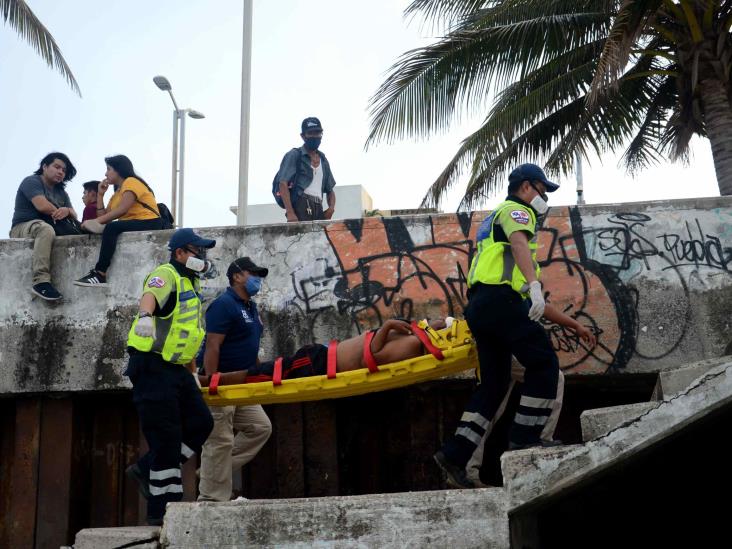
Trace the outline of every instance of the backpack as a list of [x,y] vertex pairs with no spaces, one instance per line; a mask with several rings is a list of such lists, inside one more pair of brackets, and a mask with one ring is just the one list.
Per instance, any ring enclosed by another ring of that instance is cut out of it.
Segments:
[[[162,226],[162,230],[167,230],[175,228],[175,223],[174,218],[168,207],[163,203],[156,203],[158,209],[159,217],[161,220]],[[154,213],[156,213],[153,208],[138,200],[135,200],[145,208]],[[154,197],[154,193],[149,185],[145,181],[139,180],[144,184]]]
[[[279,186],[280,181],[278,180],[279,170],[274,177],[272,185],[272,193],[274,198],[277,205],[284,209],[286,209],[280,193]],[[288,189],[290,190],[291,202],[295,202],[294,201],[298,196],[293,196],[292,191],[300,171],[300,162],[298,157],[298,161],[296,164],[296,173],[293,181],[288,182]],[[293,148],[291,152],[294,151],[299,151],[299,148]]]
[[159,211],[162,224],[162,229],[165,230],[169,229],[173,229],[175,221],[173,216],[167,206],[163,203],[157,203],[158,211]]
[[[162,230],[174,229],[174,218],[172,214],[168,208],[164,203],[156,203],[157,206],[162,225]],[[138,203],[151,212],[155,213],[154,209],[142,202],[138,200]]]

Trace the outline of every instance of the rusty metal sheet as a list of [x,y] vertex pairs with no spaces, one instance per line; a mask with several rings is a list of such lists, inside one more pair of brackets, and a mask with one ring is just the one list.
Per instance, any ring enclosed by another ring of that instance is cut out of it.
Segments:
[[122,411],[123,423],[122,470],[122,525],[127,526],[145,525],[145,514],[140,515],[139,500],[145,501],[139,493],[136,481],[128,479],[124,474],[124,470],[138,459],[141,435],[139,427],[138,417],[130,397],[123,402],[124,407]]
[[425,490],[439,488],[441,481],[441,476],[432,456],[439,447],[439,387],[431,384],[412,388],[408,394],[406,415],[410,418],[409,427],[409,449],[407,460],[410,465],[407,473],[409,490]]
[[10,506],[8,535],[9,547],[20,547],[29,548],[35,546],[39,448],[40,438],[41,400],[37,398],[24,398],[16,400],[16,421],[10,495]]
[[55,547],[72,544],[75,532],[70,531],[69,519],[72,460],[73,403],[70,397],[59,399],[44,398],[42,402],[38,483],[38,501],[36,535],[36,546],[41,547]]
[[10,399],[0,399],[0,547],[8,547],[10,543],[9,538],[10,509],[11,501],[11,469],[14,455],[15,421],[16,410],[15,401]]
[[90,527],[109,527],[118,526],[121,522],[120,504],[122,491],[121,486],[122,466],[121,443],[123,435],[122,421],[118,403],[112,398],[107,397],[104,401],[97,400],[95,408],[93,431],[91,465],[91,494]]
[[339,495],[339,474],[336,406],[332,400],[311,402],[303,404],[304,428],[304,461],[305,489],[307,497],[330,496]]
[[305,489],[303,455],[303,426],[302,403],[277,405],[273,407],[274,422],[276,426],[272,436],[275,440],[276,450],[276,476],[275,480],[277,497],[283,498],[294,497],[301,497],[305,495]]
[[[244,496],[250,499],[268,499],[277,497],[276,490],[276,438],[273,434],[253,460],[243,468],[243,484]],[[273,433],[277,432],[279,428],[277,422],[277,418],[274,412],[275,405],[264,406],[265,412],[271,420],[273,427]]]
[[[146,524],[147,510],[147,500],[143,497],[139,495],[138,502],[138,514],[139,520],[138,524],[142,525]],[[149,447],[140,427],[138,422],[138,438],[139,442],[138,457],[142,457],[149,451]]]

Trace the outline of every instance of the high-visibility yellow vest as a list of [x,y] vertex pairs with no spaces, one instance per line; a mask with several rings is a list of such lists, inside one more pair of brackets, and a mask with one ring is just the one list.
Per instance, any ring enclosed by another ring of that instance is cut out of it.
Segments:
[[472,262],[468,276],[468,288],[477,283],[489,285],[497,285],[501,284],[510,285],[512,289],[525,297],[528,295],[528,284],[526,279],[515,262],[512,252],[510,242],[496,241],[495,227],[496,221],[501,213],[506,210],[518,207],[529,211],[530,223],[527,227],[533,230],[534,234],[528,244],[535,269],[537,280],[540,274],[540,268],[536,259],[537,240],[536,229],[536,216],[533,209],[511,200],[506,200],[497,207],[481,225],[476,236],[477,250]]
[[[190,279],[181,276],[171,264],[165,264],[160,267],[169,271],[174,277],[176,284],[177,303],[174,309],[168,316],[162,317],[153,316],[154,337],[142,337],[135,334],[134,329],[140,318],[136,315],[128,335],[127,346],[143,352],[154,352],[162,355],[163,360],[177,364],[185,364],[190,363],[196,355],[205,336],[202,320],[202,308],[200,299],[198,295],[199,284],[197,279],[193,284]],[[146,285],[150,275],[144,280]]]

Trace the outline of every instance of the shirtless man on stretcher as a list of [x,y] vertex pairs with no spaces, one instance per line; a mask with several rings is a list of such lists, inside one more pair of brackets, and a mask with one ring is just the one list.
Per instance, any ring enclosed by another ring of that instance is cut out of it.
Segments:
[[[409,322],[399,319],[389,319],[376,331],[370,331],[337,343],[335,350],[336,360],[336,372],[368,368],[371,361],[371,369],[377,365],[397,362],[429,353],[422,341],[427,336],[421,328],[415,328]],[[281,379],[287,379],[319,375],[325,375],[327,371],[329,345],[311,344],[298,349],[294,356],[282,358]],[[249,370],[220,374],[219,385],[225,385],[271,381],[275,372],[275,361],[266,361]],[[453,318],[429,320],[430,327],[434,329],[442,329],[452,324]],[[371,339],[369,347],[374,361],[364,352],[366,338]],[[209,386],[209,376],[198,375],[202,386]]]

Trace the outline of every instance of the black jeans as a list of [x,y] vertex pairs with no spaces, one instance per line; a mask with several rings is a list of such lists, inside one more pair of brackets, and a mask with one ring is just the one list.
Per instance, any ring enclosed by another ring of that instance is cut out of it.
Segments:
[[324,215],[322,201],[318,201],[312,197],[304,193],[293,203],[293,208],[297,216],[299,221],[304,221],[325,220]]
[[528,319],[529,303],[507,285],[488,285],[478,284],[471,289],[470,299],[464,314],[476,342],[481,376],[481,383],[471,397],[460,420],[455,437],[445,443],[442,450],[450,462],[465,467],[482,436],[494,424],[496,413],[505,395],[511,380],[511,358],[512,354],[526,368],[524,382],[521,388],[521,399],[510,433],[511,441],[520,444],[538,442],[551,413],[556,398],[559,378],[559,362],[546,333],[540,323]]
[[108,270],[113,256],[115,252],[118,238],[121,233],[126,232],[154,230],[162,230],[162,222],[160,218],[148,220],[130,220],[114,221],[106,224],[102,236],[102,242],[98,261],[95,267],[96,271],[104,273]]
[[151,496],[148,500],[147,518],[163,518],[167,502],[181,501],[183,492],[180,467],[194,454],[200,454],[202,446],[213,428],[212,416],[191,373],[182,365],[165,362],[160,354],[135,352],[130,354],[129,364],[125,373],[133,384],[133,401],[137,409],[141,428],[150,449],[137,463],[143,474],[149,481]]

